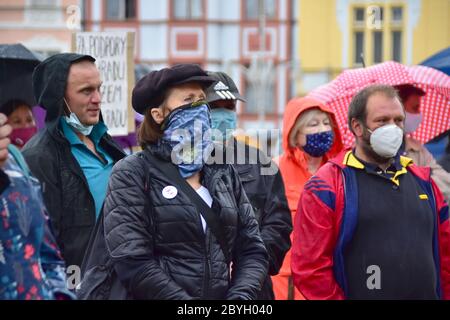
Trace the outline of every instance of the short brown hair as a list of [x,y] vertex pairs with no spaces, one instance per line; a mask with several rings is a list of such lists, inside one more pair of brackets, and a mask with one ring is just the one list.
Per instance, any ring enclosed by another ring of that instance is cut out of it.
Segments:
[[153,118],[151,114],[152,108],[148,108],[145,112],[144,120],[139,127],[138,132],[138,142],[143,150],[147,145],[156,143],[163,135],[163,130],[161,129],[161,125],[157,124]]
[[[138,142],[143,150],[149,144],[153,144],[157,142],[163,135],[162,124],[157,124],[152,115],[151,114],[152,107],[148,107],[144,113],[144,120],[139,127],[138,132]],[[172,87],[169,87],[162,93],[163,101],[161,105],[157,108],[161,108],[164,110],[169,110],[166,107],[167,100],[169,96],[172,91]]]
[[401,101],[395,88],[391,86],[387,85],[380,85],[371,85],[366,87],[357,93],[352,99],[349,106],[348,115],[348,126],[350,131],[354,134],[351,124],[352,119],[356,119],[364,124],[366,123],[367,115],[367,103],[369,98],[373,95],[379,93],[383,94],[388,97],[393,99],[397,98],[401,103]]

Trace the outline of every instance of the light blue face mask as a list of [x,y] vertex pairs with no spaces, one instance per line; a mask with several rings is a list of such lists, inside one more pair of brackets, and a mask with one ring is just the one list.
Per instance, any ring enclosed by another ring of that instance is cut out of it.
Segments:
[[[237,126],[237,117],[236,112],[227,108],[215,108],[211,110],[211,118],[212,128],[219,130],[222,134],[222,140],[227,141],[231,138],[233,132]],[[221,140],[216,137],[212,136],[214,140]]]
[[76,130],[85,136],[87,136],[91,133],[94,126],[92,125],[86,125],[82,124],[76,114],[72,112],[65,98],[63,98],[66,105],[69,110],[70,114],[70,117],[64,116],[64,118],[69,125]]

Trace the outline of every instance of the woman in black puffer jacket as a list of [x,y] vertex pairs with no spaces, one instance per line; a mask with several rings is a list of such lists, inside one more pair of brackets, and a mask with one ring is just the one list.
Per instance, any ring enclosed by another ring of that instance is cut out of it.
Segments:
[[[139,139],[144,151],[128,157],[117,163],[112,172],[103,211],[104,242],[110,264],[127,293],[128,298],[141,299],[255,299],[268,271],[267,253],[259,233],[256,219],[237,175],[231,165],[204,162],[202,155],[209,154],[212,146],[207,130],[210,125],[209,108],[207,104],[199,101],[205,100],[204,87],[214,82],[199,66],[186,64],[151,72],[139,81],[133,91],[133,108],[146,116],[139,133]],[[225,239],[221,242],[214,229],[200,213],[192,199],[161,165],[161,161],[177,163],[175,172],[181,176],[212,210],[218,220]],[[95,284],[84,278],[82,285],[84,291]],[[203,135],[203,139],[189,139],[199,133]],[[88,259],[96,255],[95,250],[88,253]],[[181,145],[184,152],[177,153]]]

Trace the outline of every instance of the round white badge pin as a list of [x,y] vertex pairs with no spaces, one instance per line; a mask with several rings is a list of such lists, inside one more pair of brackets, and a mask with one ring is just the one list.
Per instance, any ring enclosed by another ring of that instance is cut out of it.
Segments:
[[176,187],[172,186],[167,186],[163,188],[162,193],[163,197],[167,199],[172,199],[177,196],[178,191]]

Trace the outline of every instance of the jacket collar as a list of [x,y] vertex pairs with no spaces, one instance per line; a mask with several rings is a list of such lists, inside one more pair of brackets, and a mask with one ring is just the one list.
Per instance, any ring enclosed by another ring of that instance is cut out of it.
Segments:
[[[368,163],[363,162],[363,161],[358,159],[354,154],[353,150],[351,150],[346,152],[343,159],[342,164],[343,166],[350,167],[360,170],[364,170],[369,173],[375,173],[379,170],[378,166]],[[413,163],[412,159],[403,156],[397,155],[394,159],[394,161],[390,167],[392,171],[389,177],[392,182],[398,186],[399,182],[398,178],[402,175],[407,173],[407,167]]]
[[[60,126],[63,134],[67,140],[68,140],[71,145],[83,144],[83,143],[75,132],[65,120],[62,116],[59,122],[60,122]],[[93,128],[91,133],[89,136],[96,145],[98,145],[100,141],[103,136],[107,131],[107,129],[106,125],[102,122],[98,122]]]
[[[371,165],[369,164],[365,164],[357,158],[354,154],[353,150],[350,150],[346,152],[342,161],[342,165],[356,168],[357,169],[364,169],[366,165]],[[412,159],[404,156],[400,156],[398,155],[394,158],[394,161],[393,166],[398,170],[402,170],[400,169],[405,168],[413,163]]]

